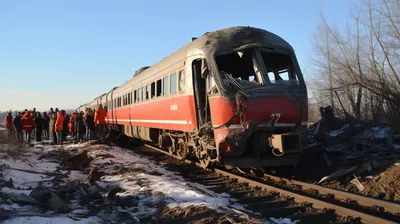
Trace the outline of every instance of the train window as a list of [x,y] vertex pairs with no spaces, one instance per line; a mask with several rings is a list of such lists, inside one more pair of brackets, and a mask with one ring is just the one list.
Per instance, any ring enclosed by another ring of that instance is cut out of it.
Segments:
[[142,101],[145,101],[146,100],[145,96],[146,98],[145,93],[145,87],[141,87],[142,95]]
[[134,103],[138,102],[137,101],[137,92],[138,91],[134,90],[134,96],[133,100],[134,98]]
[[161,79],[157,81],[156,84],[156,96],[158,97],[162,95],[162,81]]
[[174,73],[170,75],[170,93],[171,95],[176,93],[177,91],[177,84],[176,73]]
[[151,94],[150,94],[152,99],[153,98],[155,97],[155,91],[156,93],[155,88],[155,82],[152,82],[151,85]]
[[146,88],[146,100],[150,99],[150,85],[147,85]]
[[291,57],[289,56],[291,55],[277,53],[263,52],[262,53],[262,58],[264,63],[267,70],[268,77],[271,83],[274,84],[286,81],[291,81],[298,82],[298,76]]
[[143,87],[142,87],[140,88],[139,89],[141,98],[141,102],[143,102],[145,99],[144,90],[143,92]]
[[236,82],[245,88],[252,87],[256,87],[263,82],[262,81],[260,76],[256,74],[256,65],[253,59],[253,52],[255,52],[251,49],[246,51],[240,52],[230,52],[226,54],[216,56],[217,65],[224,83],[228,88],[234,88]]
[[168,96],[169,91],[168,86],[169,77],[167,76],[168,77],[164,77],[163,80],[163,94],[164,96]]
[[186,71],[183,70],[179,71],[178,80],[179,80],[178,91],[180,92],[184,90],[185,88],[185,72]]
[[118,106],[121,107],[122,105],[122,101],[120,96],[118,99]]

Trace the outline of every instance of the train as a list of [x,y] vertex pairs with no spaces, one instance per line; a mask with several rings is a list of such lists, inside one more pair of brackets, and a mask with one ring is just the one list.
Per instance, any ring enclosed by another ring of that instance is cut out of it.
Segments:
[[134,74],[132,78],[125,83],[103,94],[76,109],[83,112],[87,108],[97,109],[100,104],[107,107],[107,127],[120,133],[160,147],[182,159],[192,156],[196,158],[203,167],[218,165],[243,168],[248,167],[295,166],[303,149],[307,144],[308,103],[307,88],[293,48],[290,44],[277,35],[259,28],[239,26],[208,32],[197,38],[192,38],[190,43],[153,65],[140,68]]

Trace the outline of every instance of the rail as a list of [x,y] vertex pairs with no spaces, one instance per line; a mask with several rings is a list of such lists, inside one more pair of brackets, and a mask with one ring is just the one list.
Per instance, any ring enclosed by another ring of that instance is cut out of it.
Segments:
[[[397,223],[392,221],[366,213],[362,211],[351,209],[334,203],[330,203],[313,197],[304,195],[285,189],[274,186],[269,184],[254,180],[220,169],[214,169],[215,172],[233,179],[237,179],[238,181],[246,183],[253,187],[259,187],[272,192],[276,192],[286,196],[293,197],[296,202],[305,202],[312,203],[314,208],[324,209],[325,208],[335,210],[336,214],[345,217],[359,217],[363,223],[377,223],[381,224],[392,223]],[[358,202],[360,205],[367,206],[377,205],[394,214],[400,212],[400,205],[392,202],[367,197],[351,193],[307,183],[268,175],[271,178],[276,180],[289,182],[293,184],[302,186],[302,189],[314,189],[324,194],[331,194],[335,195],[335,198],[344,199],[350,199]],[[159,152],[173,157],[179,160],[178,156],[172,155],[168,152],[146,143],[145,146]],[[187,159],[183,162],[190,163],[195,163],[196,165],[202,167],[199,163]]]

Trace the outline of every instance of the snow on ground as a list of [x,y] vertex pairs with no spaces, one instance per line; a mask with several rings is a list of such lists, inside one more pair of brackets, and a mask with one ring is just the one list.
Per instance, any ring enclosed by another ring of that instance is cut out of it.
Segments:
[[[86,183],[84,192],[101,192],[101,198],[97,200],[82,201],[82,197],[74,197],[66,202],[72,210],[66,214],[52,212],[49,218],[48,212],[44,215],[43,210],[31,205],[22,205],[7,201],[0,201],[0,209],[13,213],[24,211],[34,212],[33,216],[15,217],[3,222],[8,224],[29,223],[101,223],[101,220],[115,221],[123,215],[128,217],[134,222],[148,221],[160,214],[160,208],[177,209],[183,209],[195,206],[211,210],[218,214],[234,214],[246,219],[253,215],[258,216],[246,210],[242,205],[238,204],[227,194],[218,194],[199,184],[188,182],[177,174],[166,169],[161,164],[156,164],[148,159],[133,152],[113,146],[82,144],[69,144],[62,147],[49,145],[44,142],[26,150],[22,157],[16,160],[9,158],[0,161],[0,167],[6,167],[2,172],[3,182],[12,179],[14,187],[2,187],[0,178],[0,194],[16,195],[21,194],[30,195],[31,189],[40,184],[51,187],[56,181],[77,186],[70,183],[84,183],[87,179],[88,170],[69,170],[62,163],[49,155],[53,153],[88,150],[88,157],[94,158],[89,164],[105,174],[93,187]],[[117,187],[122,189],[116,195],[123,203],[112,205],[112,207],[104,201],[110,191]],[[256,219],[263,223],[294,223],[287,219],[263,220]],[[53,180],[56,178],[64,178],[61,180]]]
[[76,221],[76,220],[66,217],[39,217],[36,216],[32,217],[19,217],[8,220],[7,220],[2,224],[17,224],[17,223],[21,224],[25,223],[28,224],[89,224],[93,223],[94,224],[99,223],[102,221],[100,219],[96,217],[88,218],[84,218],[80,220]]

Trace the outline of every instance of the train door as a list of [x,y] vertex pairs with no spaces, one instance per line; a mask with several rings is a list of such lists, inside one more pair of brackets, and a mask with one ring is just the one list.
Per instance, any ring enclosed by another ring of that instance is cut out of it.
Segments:
[[206,77],[202,77],[202,68],[205,62],[206,61],[201,59],[197,59],[192,62],[193,85],[195,98],[196,108],[197,121],[198,127],[199,127],[208,122],[211,120],[210,115],[209,103],[208,100],[206,86]]

